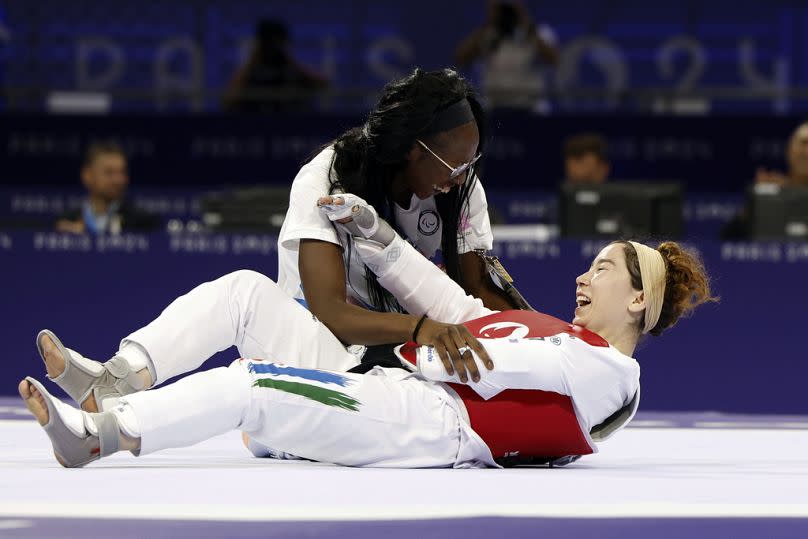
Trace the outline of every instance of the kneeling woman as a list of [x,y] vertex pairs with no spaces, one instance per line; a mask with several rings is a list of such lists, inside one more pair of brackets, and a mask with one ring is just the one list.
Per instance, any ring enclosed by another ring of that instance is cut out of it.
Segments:
[[[586,272],[576,278],[576,307],[572,325],[542,314],[519,311],[492,312],[470,296],[398,236],[387,245],[364,242],[363,260],[409,312],[449,321],[465,321],[488,354],[477,359],[486,366],[465,383],[441,365],[432,347],[402,346],[396,350],[409,370],[377,368],[365,375],[293,367],[270,361],[239,359],[230,366],[192,375],[163,388],[123,396],[115,407],[98,415],[70,408],[51,396],[40,383],[29,377],[20,383],[19,392],[52,441],[57,461],[72,468],[125,449],[141,456],[167,448],[189,446],[236,428],[243,431],[259,443],[306,459],[352,466],[413,467],[470,467],[497,466],[500,459],[514,456],[554,458],[596,452],[595,442],[623,427],[635,411],[639,394],[639,365],[631,356],[642,333],[658,335],[711,296],[707,277],[699,260],[674,242],[664,242],[656,250],[635,242],[614,242],[603,249]],[[300,306],[281,293],[275,308],[279,327],[287,323],[284,313]],[[278,358],[288,364],[305,365],[304,357]],[[465,359],[478,357],[467,349]]]

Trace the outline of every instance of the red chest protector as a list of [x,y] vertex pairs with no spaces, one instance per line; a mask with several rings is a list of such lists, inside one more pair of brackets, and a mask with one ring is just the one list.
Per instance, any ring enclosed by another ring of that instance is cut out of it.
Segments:
[[[590,454],[593,450],[581,430],[573,409],[571,398],[557,393],[538,390],[506,390],[486,401],[466,385],[449,383],[462,399],[468,412],[472,428],[489,447],[494,458],[510,457],[516,454],[522,457],[544,457],[548,458]],[[608,343],[601,337],[594,333],[551,316],[533,311],[510,310],[497,313],[464,323],[474,336],[487,338],[528,337],[546,337],[562,333],[567,333],[593,346],[609,347]],[[414,363],[415,343],[409,343],[399,351]]]

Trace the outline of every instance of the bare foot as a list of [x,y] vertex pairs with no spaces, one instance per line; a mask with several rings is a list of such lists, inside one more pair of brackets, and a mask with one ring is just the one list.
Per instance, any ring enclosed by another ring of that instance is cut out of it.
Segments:
[[[34,385],[26,380],[22,380],[18,387],[19,394],[23,399],[27,407],[41,426],[45,426],[49,420],[49,412],[46,404],[44,398]],[[64,466],[66,465],[62,458],[54,451],[54,455],[58,462]]]
[[48,376],[52,379],[61,375],[65,369],[65,360],[57,347],[50,337],[46,334],[40,338],[40,345],[47,371]]
[[43,397],[36,387],[26,380],[22,380],[18,387],[19,394],[23,399],[28,409],[35,417],[40,425],[43,426],[47,424],[49,420],[49,414],[47,406]]
[[[43,396],[33,384],[24,379],[20,383],[18,387],[19,394],[23,399],[28,409],[34,416],[40,425],[44,427],[49,422],[49,413],[48,408]],[[54,451],[54,457],[62,466],[69,467],[62,457]]]
[[[65,369],[65,360],[58,348],[49,336],[46,334],[40,338],[40,345],[44,359],[48,376],[52,379],[61,375]],[[99,411],[94,397],[91,393],[85,401],[79,404],[82,410],[95,413]]]

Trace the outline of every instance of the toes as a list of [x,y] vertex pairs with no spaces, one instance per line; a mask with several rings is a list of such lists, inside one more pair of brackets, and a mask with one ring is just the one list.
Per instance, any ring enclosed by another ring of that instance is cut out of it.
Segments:
[[35,386],[26,380],[23,380],[19,386],[19,392],[25,403],[28,409],[42,426],[46,425],[49,420],[49,412],[43,395],[37,390]]
[[43,351],[46,356],[50,355],[55,347],[53,342],[49,335],[46,334],[41,337],[40,341],[40,345]]
[[46,334],[40,338],[40,345],[48,374],[49,377],[54,378],[59,376],[64,372],[65,362],[58,348],[51,338]]
[[21,397],[26,400],[31,397],[31,385],[27,380],[23,379],[18,386],[18,391]]

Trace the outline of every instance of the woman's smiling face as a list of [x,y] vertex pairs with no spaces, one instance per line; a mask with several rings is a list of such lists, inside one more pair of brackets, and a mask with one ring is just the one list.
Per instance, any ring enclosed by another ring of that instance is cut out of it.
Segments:
[[[424,199],[441,192],[447,192],[454,187],[463,184],[467,178],[467,174],[463,173],[456,178],[450,178],[451,170],[427,149],[416,143],[414,156],[405,172],[408,186],[418,198]],[[479,132],[476,122],[470,122],[440,134],[429,141],[425,141],[428,147],[451,167],[457,167],[472,160],[476,156],[480,141]]]
[[644,307],[642,291],[633,288],[626,260],[623,243],[613,243],[601,250],[587,271],[576,278],[576,307],[572,323],[584,327],[603,336],[617,334],[628,324],[636,323],[643,313]]

